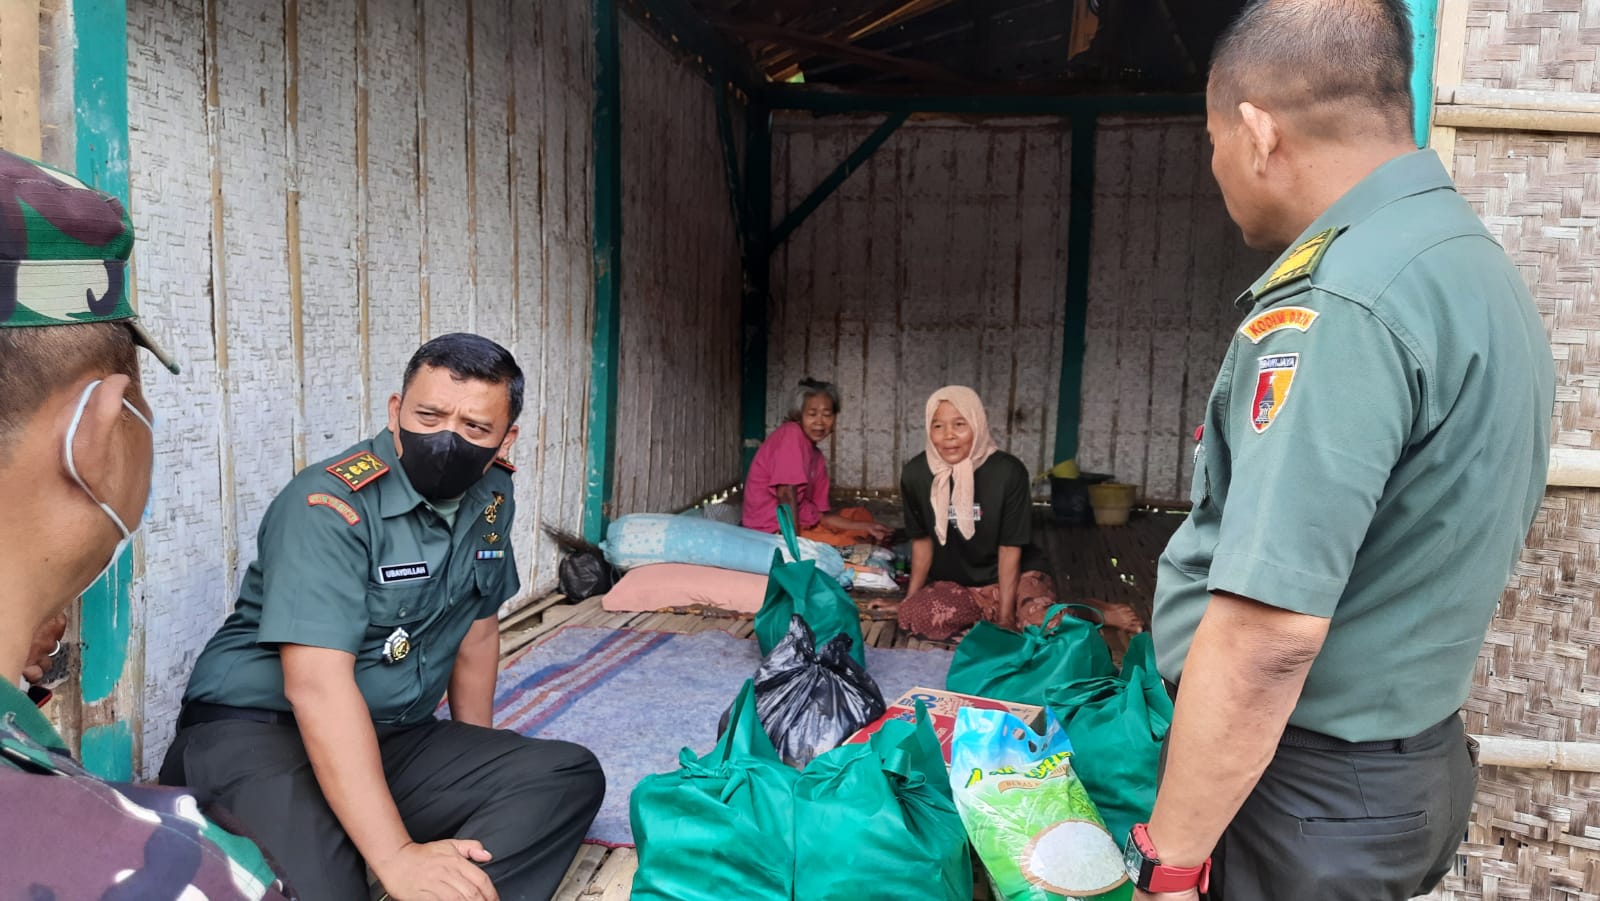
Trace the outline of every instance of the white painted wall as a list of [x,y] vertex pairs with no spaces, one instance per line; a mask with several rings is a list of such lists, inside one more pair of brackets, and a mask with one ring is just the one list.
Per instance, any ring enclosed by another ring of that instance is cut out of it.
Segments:
[[[625,16],[621,25],[623,213],[620,358],[613,516],[634,512],[672,512],[742,480],[739,449],[741,265],[712,88],[699,72],[675,57],[644,28]],[[734,103],[736,132],[743,128]]]
[[381,427],[386,399],[397,387],[405,361],[424,339],[451,330],[477,330],[511,347],[528,376],[522,438],[515,449],[520,514],[515,534],[526,590],[542,590],[554,584],[556,551],[535,529],[541,520],[575,530],[581,519],[591,308],[591,42],[587,3],[371,0],[330,0],[295,4],[299,21],[284,23],[284,4],[151,0],[129,5],[131,206],[139,236],[135,257],[138,302],[153,331],[180,357],[183,376],[147,370],[147,390],[158,413],[157,483],[133,592],[143,675],[142,752],[145,773],[159,762],[195,655],[232,605],[265,506],[297,469],[334,453]]

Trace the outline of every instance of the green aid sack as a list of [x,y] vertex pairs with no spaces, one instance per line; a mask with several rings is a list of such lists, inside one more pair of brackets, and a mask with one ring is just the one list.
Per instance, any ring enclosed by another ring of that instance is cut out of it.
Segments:
[[754,631],[762,656],[769,654],[786,636],[792,615],[800,615],[811,629],[819,648],[838,635],[845,634],[852,639],[850,655],[865,668],[866,660],[859,611],[855,603],[837,582],[818,569],[814,560],[802,559],[792,518],[786,505],[778,505],[777,514],[781,530],[793,562],[785,561],[781,550],[774,552],[763,605],[754,617]]
[[1074,750],[1073,765],[1119,844],[1124,844],[1133,825],[1149,820],[1156,796],[1161,747],[1172,722],[1174,707],[1157,670],[1150,635],[1142,632],[1131,640],[1120,675],[1082,680],[1053,687],[1046,692],[1046,704],[1062,723]]
[[[957,646],[947,675],[946,688],[951,691],[1034,706],[1044,706],[1046,688],[1072,681],[1115,674],[1116,668],[1101,634],[1100,612],[1088,606],[1060,604],[1050,607],[1041,626],[1027,626],[1017,633],[981,620]],[[1073,607],[1094,612],[1094,622],[1073,617],[1066,612]]]
[[1107,829],[1087,791],[1071,769],[1072,745],[1053,716],[1047,713],[1046,734],[1038,736],[1018,718],[1006,712],[967,707],[959,710],[953,739],[950,779],[958,810],[1000,901],[1058,901],[1062,899],[1131,899],[1133,888],[1124,869],[1121,851]]
[[953,801],[940,745],[924,706],[918,702],[915,723],[898,720],[887,723],[864,744],[845,745],[812,760],[795,785],[795,845],[794,898],[809,901],[968,901],[973,897],[973,876],[967,835]]
[[631,895],[637,901],[725,901],[731,897],[759,901],[791,901],[794,857],[792,793],[799,774],[780,760],[757,716],[752,682],[746,682],[731,711],[727,727],[714,749],[701,758],[685,747],[678,772],[647,776],[630,797],[630,818],[639,860]]

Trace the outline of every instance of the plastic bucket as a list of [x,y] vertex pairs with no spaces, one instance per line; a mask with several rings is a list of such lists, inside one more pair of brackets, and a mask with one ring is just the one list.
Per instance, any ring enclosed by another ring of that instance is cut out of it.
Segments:
[[1092,507],[1095,523],[1100,526],[1119,526],[1127,523],[1136,492],[1136,486],[1122,483],[1110,482],[1088,486],[1089,501]]
[[1090,486],[1110,480],[1109,474],[1083,473],[1077,478],[1051,477],[1051,506],[1056,524],[1072,526],[1088,526],[1095,523],[1089,495]]

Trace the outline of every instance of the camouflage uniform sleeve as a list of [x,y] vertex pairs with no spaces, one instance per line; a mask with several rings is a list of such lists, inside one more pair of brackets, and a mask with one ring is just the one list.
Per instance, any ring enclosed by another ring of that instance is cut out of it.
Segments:
[[[118,897],[141,898],[205,897],[217,901],[282,901],[296,897],[272,870],[254,843],[224,830],[202,816],[194,797],[180,791],[104,783],[71,765],[74,772],[22,770],[0,767],[0,796],[7,799],[0,816],[0,852],[7,883],[29,898],[106,898],[114,886]],[[92,844],[80,839],[93,835]]]

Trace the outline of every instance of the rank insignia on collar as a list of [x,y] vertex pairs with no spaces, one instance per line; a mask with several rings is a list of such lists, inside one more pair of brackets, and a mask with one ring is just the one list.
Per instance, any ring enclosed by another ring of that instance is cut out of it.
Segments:
[[396,627],[392,633],[386,638],[383,646],[382,659],[387,664],[397,663],[405,659],[410,653],[412,648],[409,634],[404,627]]
[[493,492],[493,499],[491,503],[485,507],[483,515],[484,515],[485,522],[492,525],[496,522],[499,510],[505,499],[504,495],[498,492]]
[[498,455],[494,458],[493,463],[514,474],[518,470],[505,455]]
[[1253,344],[1257,344],[1270,334],[1287,329],[1297,330],[1302,333],[1307,332],[1320,313],[1309,308],[1296,306],[1270,308],[1249,319],[1238,331]]
[[326,470],[349,486],[352,491],[357,491],[374,481],[389,471],[388,465],[369,451],[360,451],[326,468]]
[[1258,380],[1254,397],[1251,423],[1255,433],[1262,433],[1271,426],[1286,402],[1297,370],[1300,354],[1289,353],[1265,356],[1258,358]]
[[1310,276],[1315,270],[1329,246],[1343,229],[1337,228],[1329,228],[1310,237],[1295,247],[1283,260],[1257,294],[1259,296],[1298,279]]
[[497,543],[502,539],[498,532],[489,532],[482,536],[483,540],[488,544],[493,545]]

